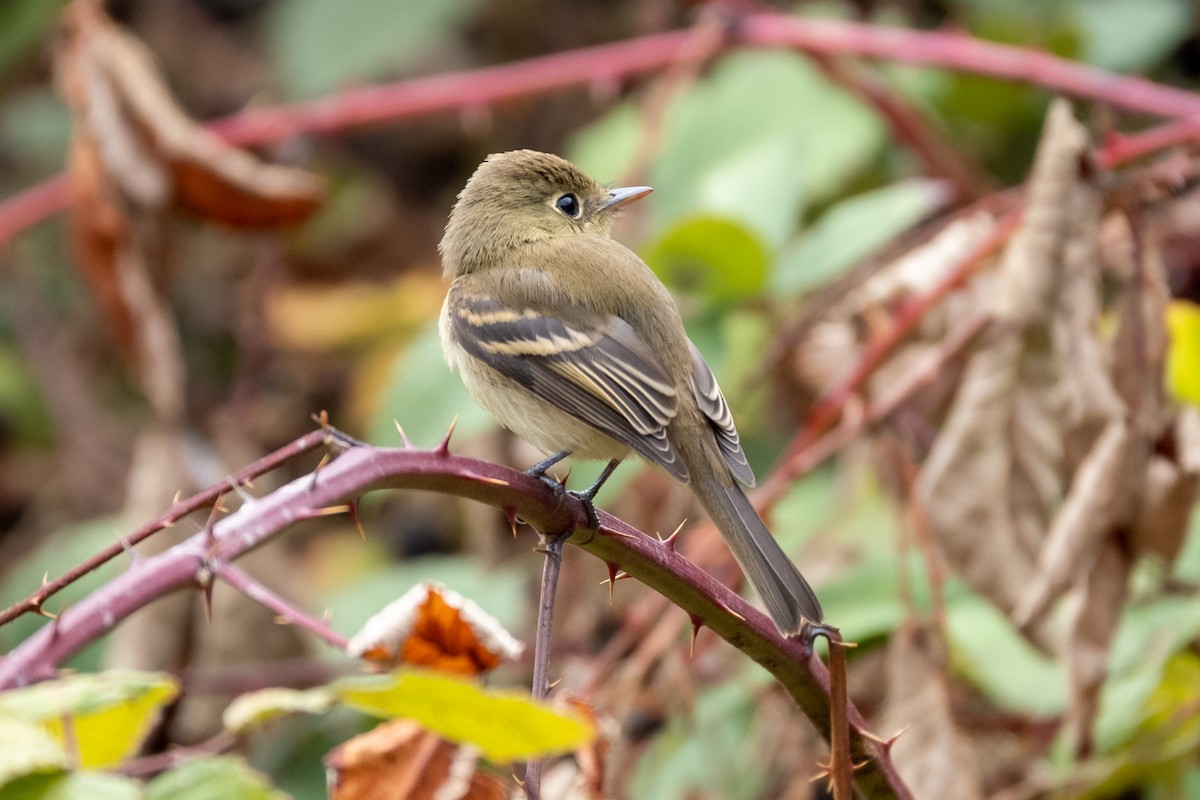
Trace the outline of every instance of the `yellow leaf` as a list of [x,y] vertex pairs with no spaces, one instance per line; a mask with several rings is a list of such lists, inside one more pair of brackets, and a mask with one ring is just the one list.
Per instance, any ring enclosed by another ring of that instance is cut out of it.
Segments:
[[16,778],[36,772],[46,772],[69,768],[70,764],[65,749],[39,725],[14,718],[6,714],[0,714],[0,787]]
[[173,679],[163,674],[126,670],[111,670],[104,673],[75,675],[0,694],[0,710],[18,719],[38,724],[51,733],[68,750],[77,754],[79,767],[101,769],[116,766],[135,753],[156,722],[162,707],[177,695],[179,689]]
[[343,679],[328,687],[349,706],[376,716],[409,718],[454,743],[474,746],[493,763],[505,763],[570,751],[592,740],[595,730],[575,714],[549,707],[521,693],[487,690],[470,681],[417,670],[401,670],[386,676]]
[[1187,301],[1177,300],[1168,304],[1167,319],[1171,342],[1167,362],[1167,373],[1170,390],[1176,399],[1200,407],[1200,306]]
[[299,690],[283,688],[271,688],[243,694],[233,700],[223,714],[224,726],[231,731],[240,733],[249,728],[261,725],[270,720],[293,713],[319,714],[329,710],[335,699],[326,689]]

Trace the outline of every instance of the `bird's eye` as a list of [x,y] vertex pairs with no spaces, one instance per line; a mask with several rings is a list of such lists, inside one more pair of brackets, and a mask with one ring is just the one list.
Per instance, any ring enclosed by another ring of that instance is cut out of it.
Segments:
[[581,207],[576,196],[569,193],[561,196],[555,201],[555,207],[565,215],[572,218],[579,218],[581,211]]

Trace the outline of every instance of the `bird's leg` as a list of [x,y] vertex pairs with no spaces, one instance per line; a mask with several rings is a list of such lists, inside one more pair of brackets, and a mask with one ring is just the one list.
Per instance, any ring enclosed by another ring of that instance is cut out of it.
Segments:
[[607,464],[595,482],[587,489],[581,492],[572,491],[568,492],[583,503],[589,520],[589,525],[593,530],[598,529],[599,523],[593,502],[595,495],[620,464],[620,459],[612,459]]
[[571,455],[571,451],[564,450],[555,453],[551,455],[529,468],[525,473],[527,476],[539,479],[557,491],[562,491],[562,485],[555,479],[547,475],[547,471],[553,466]]

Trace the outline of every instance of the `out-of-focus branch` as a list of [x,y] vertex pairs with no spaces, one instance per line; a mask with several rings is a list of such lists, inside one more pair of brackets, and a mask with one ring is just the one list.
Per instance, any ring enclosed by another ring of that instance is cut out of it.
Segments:
[[[579,85],[625,80],[675,64],[692,44],[690,30],[680,30],[500,65],[366,87],[292,105],[250,109],[212,123],[209,128],[234,144],[253,145],[280,141],[300,134],[331,133],[438,113],[466,110]],[[727,39],[731,46],[790,49],[827,57],[861,57],[972,73],[1033,84],[1057,93],[1108,104],[1124,110],[1173,118],[1200,115],[1200,94],[1159,84],[1142,78],[1118,75],[1038,50],[989,42],[955,31],[924,31],[834,20],[820,20],[775,13],[754,13],[735,19]],[[60,175],[0,203],[0,243],[66,206],[68,185]]]
[[[583,504],[568,495],[554,492],[542,481],[504,467],[435,450],[379,448],[361,445],[352,447],[328,465],[243,506],[204,531],[154,557],[142,560],[28,638],[0,661],[0,688],[18,686],[52,676],[57,665],[147,603],[177,589],[199,585],[215,564],[232,560],[298,521],[322,514],[324,509],[353,500],[368,491],[389,488],[421,489],[464,497],[509,510],[544,534],[575,532],[569,541],[656,589],[771,672],[818,729],[829,733],[829,674],[819,659],[812,657],[801,640],[783,638],[764,614],[675,552],[673,547],[601,511],[599,531],[591,533]],[[909,798],[910,794],[895,771],[885,747],[866,733],[865,721],[852,707],[849,711],[854,759],[867,763],[857,774],[858,785],[868,797]]]
[[98,568],[156,532],[171,526],[180,519],[202,508],[214,506],[222,495],[232,490],[239,490],[254,478],[278,468],[283,463],[321,446],[327,438],[325,431],[317,430],[303,436],[233,474],[224,481],[173,505],[169,510],[55,579],[44,583],[37,591],[0,612],[0,626],[23,614],[40,611],[45,601],[68,585]]

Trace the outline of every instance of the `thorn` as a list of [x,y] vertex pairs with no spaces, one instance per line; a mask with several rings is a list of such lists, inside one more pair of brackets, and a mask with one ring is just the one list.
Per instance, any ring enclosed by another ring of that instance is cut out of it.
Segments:
[[559,485],[565,489],[569,480],[571,473],[571,469],[568,469],[566,473],[562,478],[558,480]]
[[197,576],[203,599],[202,607],[203,607],[206,625],[211,626],[212,622],[212,600],[214,580],[214,575],[212,569],[206,565],[200,571]]
[[508,506],[503,507],[503,511],[509,523],[512,534],[515,540],[517,534],[517,518],[515,508]]
[[609,589],[609,599],[610,605],[613,605],[615,584],[620,573],[620,569],[615,563],[607,562],[609,577],[600,584],[608,583]]
[[698,616],[693,614],[689,614],[691,625],[691,636],[689,653],[689,657],[694,657],[694,652],[698,634],[704,623],[702,619]]
[[516,774],[512,774],[511,777],[518,787],[519,788],[523,789],[525,785],[524,779],[520,778]]
[[880,737],[864,729],[859,729],[859,734],[865,738],[876,743],[882,747],[885,753],[889,753],[896,742],[911,726],[906,725],[890,736],[885,738]]
[[327,516],[337,515],[351,512],[352,506],[348,504],[341,504],[337,505],[307,510],[297,513],[295,519],[302,520],[312,519]]
[[503,479],[484,476],[478,476],[476,479],[480,482],[489,484],[502,486],[506,487],[511,486],[511,483]]
[[322,613],[322,620],[327,623],[331,622],[333,618],[333,610],[329,607],[325,607]]
[[414,445],[407,435],[403,428],[398,421],[394,419],[393,421],[397,431],[401,439],[403,448],[406,449],[413,449]]
[[178,488],[173,497],[171,504],[172,507],[179,503],[182,500],[183,490]]
[[232,477],[227,477],[226,481],[233,491],[238,494],[241,499],[246,502],[250,502],[255,498],[244,490],[242,485],[233,480]]
[[435,455],[445,457],[450,456],[449,444],[458,422],[459,416],[455,415],[444,438],[434,450]]
[[61,632],[61,622],[62,614],[65,609],[65,600],[57,613],[50,614],[51,622],[50,639],[53,641],[57,640]]
[[559,678],[549,683],[547,687],[548,690],[552,690],[556,688],[560,684],[563,679]]
[[312,477],[309,488],[310,491],[316,487],[319,473],[330,461],[330,454],[327,452],[322,455],[322,457],[312,472]]
[[44,587],[49,584],[49,580],[48,571],[44,572],[41,583],[42,587]]
[[359,499],[354,499],[348,503],[348,511],[351,520],[359,534],[361,539],[365,541],[366,537],[359,510]]
[[329,414],[326,409],[322,409],[316,419],[316,420],[320,425],[322,429],[327,429],[330,427],[329,418]]
[[135,564],[141,561],[142,559],[141,555],[135,550],[126,538],[122,536],[123,537],[118,537],[118,542],[126,556],[130,559],[131,563]]
[[637,538],[635,535],[609,528],[605,528],[599,532],[605,535],[609,535],[633,539]]
[[660,543],[673,553],[676,549],[677,539],[680,532],[688,520],[684,518],[673,532],[663,540],[660,536]]
[[58,615],[57,613],[46,610],[40,601],[34,609],[37,614],[48,619],[57,619]]

